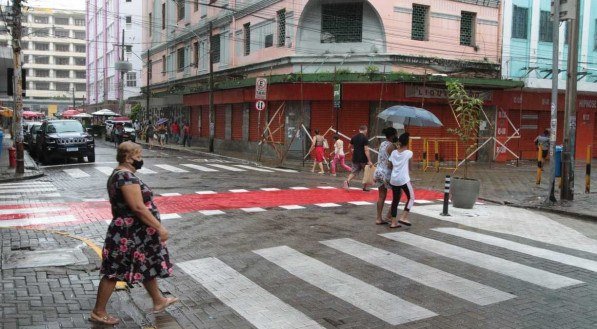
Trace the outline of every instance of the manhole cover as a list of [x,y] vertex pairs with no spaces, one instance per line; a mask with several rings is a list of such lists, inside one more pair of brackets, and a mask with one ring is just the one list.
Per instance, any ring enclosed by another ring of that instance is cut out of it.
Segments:
[[19,250],[11,251],[2,255],[2,269],[26,268],[37,267],[49,267],[73,265],[84,265],[89,264],[88,258],[84,254],[82,250],[83,244],[72,248],[62,248],[38,250],[31,251],[23,250]]

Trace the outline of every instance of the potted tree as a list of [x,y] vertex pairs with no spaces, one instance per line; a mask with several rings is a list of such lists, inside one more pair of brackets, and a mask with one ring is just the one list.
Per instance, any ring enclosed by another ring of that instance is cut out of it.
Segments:
[[457,135],[461,143],[468,146],[465,151],[464,172],[464,177],[456,177],[452,178],[450,191],[453,206],[458,208],[472,209],[479,194],[480,188],[480,180],[468,178],[468,162],[471,155],[476,149],[478,144],[477,139],[481,121],[480,116],[483,106],[483,99],[469,95],[460,81],[456,80],[446,81],[450,106],[454,112],[458,123],[458,127],[449,129],[448,132]]

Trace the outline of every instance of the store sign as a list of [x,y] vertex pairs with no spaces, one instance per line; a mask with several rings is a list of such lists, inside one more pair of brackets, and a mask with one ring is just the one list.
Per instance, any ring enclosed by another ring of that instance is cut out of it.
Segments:
[[594,100],[583,99],[579,100],[579,106],[580,108],[593,109],[597,108],[597,100]]
[[[429,98],[444,99],[448,99],[448,93],[447,89],[443,88],[438,88],[430,87],[415,85],[407,85],[405,93],[406,93],[406,97],[413,98]],[[473,97],[477,97],[482,99],[486,101],[491,101],[493,95],[492,91],[472,90],[467,90],[468,94]]]

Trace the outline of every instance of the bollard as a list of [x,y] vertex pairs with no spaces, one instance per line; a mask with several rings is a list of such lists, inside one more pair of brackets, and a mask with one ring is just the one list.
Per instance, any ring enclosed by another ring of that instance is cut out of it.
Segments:
[[449,197],[450,189],[451,179],[450,175],[446,175],[445,180],[444,191],[443,210],[441,214],[439,215],[446,216],[451,216],[448,212],[449,201]]
[[536,184],[539,185],[540,185],[541,181],[542,170],[543,160],[542,155],[542,151],[541,147],[538,147],[537,163],[537,167]]
[[592,146],[588,144],[587,148],[586,157],[586,164],[585,183],[585,193],[590,193],[590,183],[591,165],[592,155],[591,157]]
[[15,147],[11,147],[7,150],[9,150],[9,165],[11,168],[15,168],[16,166],[16,149]]
[[435,166],[436,172],[439,172],[439,165],[440,167],[439,158],[439,143],[436,139],[434,149],[435,155],[434,153],[435,162]]
[[424,138],[423,141],[423,151],[422,155],[423,161],[423,171],[425,171],[428,165],[428,161],[429,161],[427,153],[428,147],[428,143],[427,138]]

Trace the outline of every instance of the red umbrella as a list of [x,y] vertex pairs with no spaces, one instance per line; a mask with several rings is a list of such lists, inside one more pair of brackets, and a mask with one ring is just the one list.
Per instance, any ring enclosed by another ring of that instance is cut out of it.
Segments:
[[61,114],[62,118],[71,118],[71,117],[81,113],[80,111],[74,109],[70,109],[70,110],[63,111]]
[[38,118],[43,117],[46,115],[40,112],[28,111],[23,111],[23,112],[22,116],[27,119],[34,118]]

